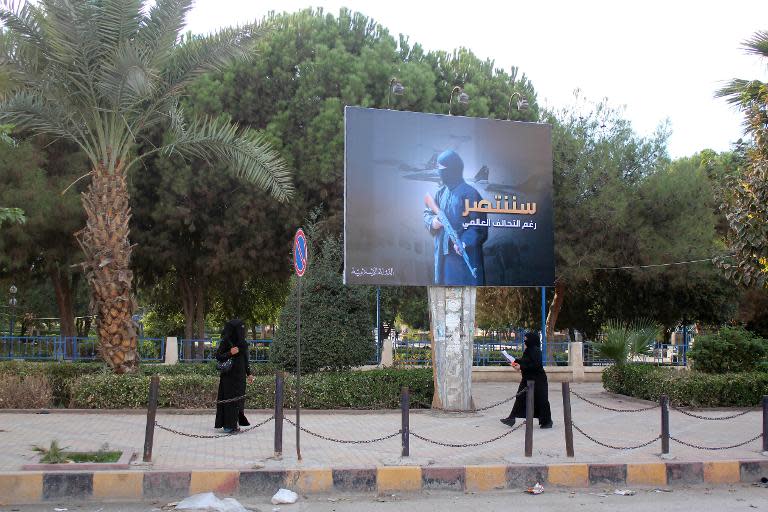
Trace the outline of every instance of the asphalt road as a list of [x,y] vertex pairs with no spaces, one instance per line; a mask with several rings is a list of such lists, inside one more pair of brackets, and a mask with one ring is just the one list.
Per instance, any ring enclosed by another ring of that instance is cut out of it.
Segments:
[[[425,512],[488,512],[518,509],[563,511],[615,511],[619,509],[623,512],[645,511],[686,512],[768,511],[768,488],[744,485],[727,487],[709,488],[704,487],[674,488],[670,493],[645,489],[637,490],[634,496],[613,495],[614,489],[569,491],[565,490],[550,490],[535,496],[520,492],[504,491],[475,494],[467,494],[447,492],[424,492],[412,495],[395,495],[383,497],[347,495],[330,495],[301,498],[298,503],[291,505],[273,505],[265,498],[252,499],[246,498],[239,501],[254,512],[318,512],[394,512],[403,510]],[[0,512],[159,512],[166,502],[125,503],[70,503],[62,502],[43,505],[0,507]]]

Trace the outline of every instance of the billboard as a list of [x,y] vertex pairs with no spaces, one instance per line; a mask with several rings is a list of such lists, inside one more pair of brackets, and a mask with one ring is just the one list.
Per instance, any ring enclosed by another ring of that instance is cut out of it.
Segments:
[[345,107],[345,257],[344,280],[345,284],[385,285],[504,286],[552,286],[554,281],[551,127],[545,124],[506,121],[355,107]]

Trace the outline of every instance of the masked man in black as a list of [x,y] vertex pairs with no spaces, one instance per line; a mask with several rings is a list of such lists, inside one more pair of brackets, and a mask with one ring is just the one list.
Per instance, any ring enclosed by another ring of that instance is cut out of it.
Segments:
[[[423,215],[425,225],[434,238],[434,284],[456,286],[481,286],[485,284],[485,278],[482,246],[488,236],[488,228],[481,226],[463,226],[471,222],[484,223],[487,219],[487,213],[472,212],[467,216],[463,216],[466,200],[472,207],[483,199],[480,193],[473,187],[464,181],[463,176],[464,162],[454,150],[446,150],[438,156],[437,163],[441,184],[434,198],[439,208],[445,215],[459,237],[460,245],[453,242],[433,210],[425,208]],[[476,277],[473,276],[462,255],[463,251],[467,254],[471,266],[476,269]]]

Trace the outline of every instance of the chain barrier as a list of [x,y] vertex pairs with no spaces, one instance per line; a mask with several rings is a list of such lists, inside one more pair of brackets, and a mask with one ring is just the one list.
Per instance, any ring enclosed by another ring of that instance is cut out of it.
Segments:
[[241,395],[241,396],[233,398],[221,400],[217,400],[216,403],[217,405],[222,404],[237,402],[245,399],[247,395]]
[[691,443],[686,442],[682,440],[676,438],[670,435],[670,439],[682,445],[692,448],[702,450],[713,451],[717,451],[731,449],[741,447],[753,442],[761,438],[762,436],[762,432],[754,437],[746,441],[736,444],[727,446],[717,447],[708,447]]
[[509,398],[503,400],[499,402],[483,407],[475,409],[474,412],[480,412],[488,410],[499,406],[514,400],[523,395],[527,393],[527,388],[524,388],[515,395]]
[[680,408],[674,407],[670,408],[684,415],[695,418],[703,420],[713,421],[717,421],[733,419],[750,413],[760,410],[756,408],[743,411],[731,415],[720,417],[714,417],[702,416],[685,410]]
[[633,446],[617,446],[602,442],[591,436],[585,432],[573,422],[572,423],[573,428],[583,435],[585,437],[594,443],[604,447],[616,450],[632,450],[642,448],[648,446],[661,439],[661,435],[658,436],[646,442]]
[[[383,437],[366,440],[345,440],[334,438],[316,433],[302,426],[300,430],[310,435],[327,441],[345,444],[368,444],[383,441],[400,435],[402,431],[399,430],[389,435],[383,436]],[[296,427],[296,423],[287,417],[284,417],[284,420],[294,427]]]
[[423,441],[440,446],[455,448],[460,448],[475,447],[491,443],[503,438],[509,435],[522,427],[526,423],[521,423],[502,434],[488,440],[479,442],[458,444],[435,441],[420,435],[411,431],[408,433],[412,436]]
[[263,421],[251,426],[231,433],[213,434],[208,435],[206,434],[193,434],[184,432],[167,427],[155,421],[155,426],[161,429],[181,436],[199,439],[211,439],[229,437],[234,435],[247,433],[266,424],[274,419],[274,415],[273,415]]
[[581,400],[594,406],[602,409],[614,412],[625,413],[634,413],[648,411],[660,407],[657,403],[653,405],[648,407],[636,409],[622,409],[612,408],[595,402],[586,398],[572,390],[571,389],[571,394],[575,396]]

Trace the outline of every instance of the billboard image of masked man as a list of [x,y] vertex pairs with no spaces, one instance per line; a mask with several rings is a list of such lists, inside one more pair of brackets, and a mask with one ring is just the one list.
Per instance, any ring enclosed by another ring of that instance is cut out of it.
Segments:
[[353,107],[345,107],[344,249],[344,282],[348,284],[406,286],[552,286],[554,279],[554,258],[551,126],[545,124]]
[[[425,225],[434,239],[434,283],[439,285],[464,286],[483,286],[485,282],[485,275],[482,246],[488,236],[488,227],[486,227],[487,213],[472,212],[470,216],[464,216],[465,204],[476,204],[483,199],[480,193],[472,186],[465,181],[463,176],[464,164],[459,154],[455,151],[450,149],[441,153],[436,160],[437,170],[441,185],[435,194],[433,202],[428,195],[423,215]],[[464,230],[462,225],[472,220],[474,225]]]

